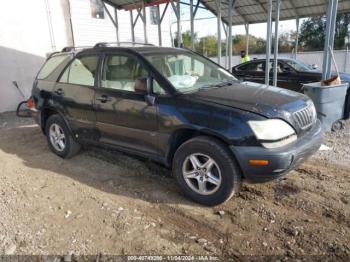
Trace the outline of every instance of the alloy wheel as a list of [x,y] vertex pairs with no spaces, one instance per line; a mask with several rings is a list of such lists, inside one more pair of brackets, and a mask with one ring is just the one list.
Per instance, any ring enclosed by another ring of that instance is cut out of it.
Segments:
[[66,146],[66,138],[63,130],[59,125],[54,123],[54,124],[51,125],[49,131],[49,135],[51,144],[55,149],[56,150],[60,152],[64,151],[64,150]]
[[183,164],[182,171],[185,181],[190,188],[197,193],[203,195],[210,195],[215,193],[220,187],[222,180],[221,171],[218,165],[214,159],[204,154],[199,153],[195,153],[188,156],[185,160]]

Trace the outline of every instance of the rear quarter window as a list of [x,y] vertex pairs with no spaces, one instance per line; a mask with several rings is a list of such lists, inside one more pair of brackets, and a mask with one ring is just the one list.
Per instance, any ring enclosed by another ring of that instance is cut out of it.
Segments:
[[38,74],[37,79],[44,79],[48,77],[65,59],[69,57],[69,55],[57,55],[59,56],[54,56],[48,59],[42,67]]

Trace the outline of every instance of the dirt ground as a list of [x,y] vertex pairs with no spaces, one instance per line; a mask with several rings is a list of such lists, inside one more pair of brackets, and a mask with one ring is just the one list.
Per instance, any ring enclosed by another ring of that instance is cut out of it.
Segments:
[[244,184],[240,193],[225,204],[211,208],[200,206],[186,199],[168,170],[156,164],[119,153],[93,148],[86,149],[72,159],[64,160],[50,152],[45,137],[31,119],[18,119],[12,114],[0,114],[0,254],[80,255],[85,254],[191,255],[196,254],[219,255],[223,261],[243,255],[274,255],[294,258],[298,256],[327,255],[339,259],[346,255],[350,258],[350,123],[346,123],[346,128],[340,132],[329,134],[325,137],[325,143],[330,149],[318,153],[299,168],[280,180],[266,184]]

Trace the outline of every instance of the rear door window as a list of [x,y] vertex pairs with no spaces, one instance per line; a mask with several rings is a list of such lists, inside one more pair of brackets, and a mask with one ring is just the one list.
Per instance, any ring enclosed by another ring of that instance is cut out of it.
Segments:
[[41,69],[37,77],[37,79],[41,80],[46,78],[62,63],[65,59],[69,57],[69,55],[58,55],[52,57],[47,60]]
[[74,59],[70,65],[66,68],[59,81],[59,82],[79,85],[94,86],[96,73],[98,63],[99,55],[85,55],[87,56],[82,56]]
[[257,63],[253,62],[251,64],[250,62],[247,66],[246,71],[257,71]]
[[256,63],[255,71],[258,72],[265,72],[265,69],[266,63],[263,61],[259,62]]

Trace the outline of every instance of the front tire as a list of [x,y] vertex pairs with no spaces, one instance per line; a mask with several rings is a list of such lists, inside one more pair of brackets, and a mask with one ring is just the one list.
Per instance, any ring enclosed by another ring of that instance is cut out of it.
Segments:
[[46,122],[45,129],[45,133],[47,138],[48,144],[52,152],[59,156],[63,158],[70,158],[77,154],[81,150],[81,145],[74,140],[67,126],[61,116],[57,114],[50,116]]
[[241,174],[239,169],[232,154],[224,143],[214,138],[202,136],[188,140],[179,147],[175,154],[173,162],[173,173],[182,189],[187,196],[193,200],[201,204],[211,206],[220,204],[226,201],[239,191],[241,180]]

